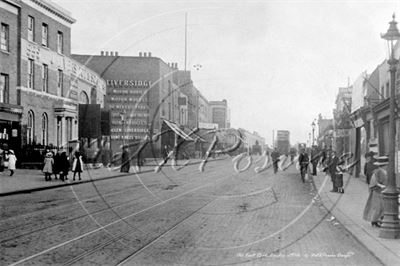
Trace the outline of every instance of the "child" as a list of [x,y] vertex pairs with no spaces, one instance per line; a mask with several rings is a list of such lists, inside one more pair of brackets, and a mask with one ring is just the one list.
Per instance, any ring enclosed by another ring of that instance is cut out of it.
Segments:
[[82,157],[78,151],[76,151],[74,157],[73,166],[72,164],[73,177],[73,181],[75,181],[75,178],[77,172],[78,174],[79,180],[81,180],[81,174],[83,171],[83,164]]
[[342,167],[341,166],[337,166],[336,168],[335,185],[336,189],[337,187],[337,192],[340,193],[344,193],[343,182],[343,175],[344,171]]
[[47,152],[44,161],[44,166],[43,171],[45,175],[45,181],[51,181],[51,176],[53,172],[53,167],[54,163],[53,156],[51,152]]
[[10,175],[11,177],[14,173],[15,168],[16,170],[16,163],[17,159],[15,155],[13,150],[9,150],[9,153],[7,157],[8,157],[8,167],[10,171]]

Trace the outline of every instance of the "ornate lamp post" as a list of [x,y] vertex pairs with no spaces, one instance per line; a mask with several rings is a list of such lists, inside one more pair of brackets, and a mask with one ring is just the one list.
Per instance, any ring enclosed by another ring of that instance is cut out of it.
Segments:
[[396,130],[395,117],[395,85],[396,77],[395,77],[398,61],[395,57],[394,52],[394,42],[400,39],[400,34],[396,25],[395,16],[393,13],[393,20],[389,23],[390,25],[388,31],[384,34],[380,36],[388,42],[389,56],[388,60],[390,75],[390,94],[389,139],[389,150],[388,179],[387,187],[383,190],[384,210],[384,216],[381,229],[378,237],[385,238],[396,239],[400,237],[400,228],[398,214],[399,216],[398,201],[399,193],[396,186],[395,161]]
[[315,127],[316,125],[314,121],[313,121],[311,125],[312,127],[312,146],[314,146],[314,142],[315,136],[314,137]]

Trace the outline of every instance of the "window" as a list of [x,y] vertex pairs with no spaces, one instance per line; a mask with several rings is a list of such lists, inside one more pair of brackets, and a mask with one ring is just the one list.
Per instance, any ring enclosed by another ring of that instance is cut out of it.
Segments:
[[8,95],[9,89],[9,80],[8,75],[4,74],[1,74],[0,77],[0,103],[8,103],[9,99]]
[[34,60],[30,59],[28,61],[28,74],[27,87],[33,89],[34,87]]
[[48,65],[44,64],[43,63],[42,70],[42,82],[43,86],[42,88],[43,92],[48,92]]
[[82,91],[79,96],[79,103],[82,104],[89,104],[89,98],[87,94],[85,93],[87,92]]
[[57,52],[61,54],[63,53],[63,33],[59,31],[58,30],[57,37]]
[[0,32],[0,49],[4,51],[9,51],[9,26],[7,24],[3,24],[2,22]]
[[42,26],[42,46],[48,47],[48,25],[43,23]]
[[46,113],[43,113],[42,118],[42,145],[48,145],[48,117]]
[[57,117],[57,147],[61,147],[62,145],[62,119],[61,117]]
[[33,144],[34,140],[34,115],[33,111],[30,110],[28,113],[27,133],[27,144]]
[[29,16],[28,17],[28,40],[33,42],[34,40],[35,42],[35,37],[34,32],[35,22],[33,17]]
[[57,87],[57,95],[59,96],[63,96],[63,72],[62,70],[58,70]]

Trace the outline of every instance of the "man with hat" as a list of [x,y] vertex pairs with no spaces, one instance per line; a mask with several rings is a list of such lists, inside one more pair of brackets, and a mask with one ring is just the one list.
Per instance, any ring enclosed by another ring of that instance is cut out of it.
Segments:
[[363,219],[370,222],[372,226],[380,227],[381,222],[384,212],[384,206],[382,192],[385,187],[386,187],[387,183],[387,174],[386,167],[388,164],[388,156],[381,156],[379,157],[375,156],[374,159],[376,160],[374,163],[378,168],[374,170],[370,180],[369,189],[370,193],[365,207],[363,215]]
[[374,155],[375,153],[371,151],[365,154],[365,157],[366,161],[364,165],[364,174],[366,177],[366,181],[368,185],[370,184],[370,180],[373,172],[377,167],[374,163],[375,162]]

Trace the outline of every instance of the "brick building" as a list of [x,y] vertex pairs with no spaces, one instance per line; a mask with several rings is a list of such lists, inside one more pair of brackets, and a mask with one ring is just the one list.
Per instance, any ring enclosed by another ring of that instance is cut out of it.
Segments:
[[[0,0],[1,25],[6,46],[2,45],[0,70],[2,75],[2,79],[7,81],[1,83],[3,88],[7,87],[5,95],[0,108],[3,128],[3,116],[13,122],[6,129],[0,128],[5,134],[10,148],[17,149],[22,147],[25,152],[31,149],[35,150],[49,146],[66,148],[70,141],[78,139],[78,104],[95,103],[104,106],[105,82],[97,74],[70,58],[71,50],[71,26],[75,21],[67,11],[50,1],[24,0]],[[19,162],[31,159],[32,155],[26,154],[20,158]],[[7,116],[2,114],[7,112]]]
[[[143,139],[148,135],[151,127],[153,133],[157,133],[161,131],[162,123],[163,119],[178,123],[179,118],[178,103],[178,98],[180,94],[179,88],[174,82],[174,74],[177,70],[176,64],[169,65],[159,58],[151,56],[151,53],[139,53],[139,56],[119,56],[117,52],[101,52],[101,55],[72,55],[72,57],[95,71],[103,77],[106,81],[107,86],[106,107],[111,112],[111,146],[113,151],[119,151],[121,144],[132,142]],[[153,145],[153,149],[152,153],[158,154],[161,148],[161,142],[159,141]],[[147,151],[146,155],[150,156]]]
[[17,89],[19,65],[18,56],[18,31],[19,13],[20,5],[15,1],[6,1],[2,0],[0,3],[0,21],[1,25],[0,34],[0,148],[4,143],[18,151],[20,145],[20,120],[23,110],[23,109],[18,103]]

